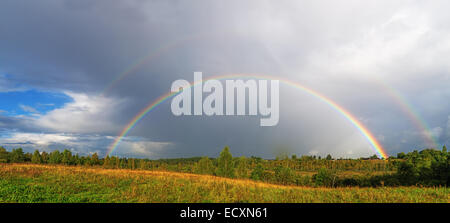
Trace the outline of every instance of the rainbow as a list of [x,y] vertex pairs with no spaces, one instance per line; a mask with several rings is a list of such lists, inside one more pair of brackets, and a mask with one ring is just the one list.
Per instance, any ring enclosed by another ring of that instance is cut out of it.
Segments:
[[[158,48],[154,51],[152,51],[144,57],[138,60],[116,76],[103,90],[101,94],[102,95],[106,94],[124,79],[134,73],[142,66],[175,48],[180,45],[186,42],[200,38],[205,38],[206,34],[207,35],[221,34],[217,31],[213,32],[209,31],[204,33],[197,33],[192,35],[188,35],[179,39],[170,42]],[[416,128],[418,128],[422,133],[422,134],[429,145],[433,145],[436,149],[438,147],[438,143],[431,132],[432,132],[427,124],[421,117],[411,104],[395,89],[390,86],[381,80],[376,80],[379,84],[390,96],[397,104],[402,110],[412,121]]]
[[108,93],[112,89],[119,83],[128,76],[134,73],[142,66],[159,57],[182,44],[186,42],[195,40],[201,38],[205,38],[208,34],[211,35],[215,33],[209,32],[204,33],[197,33],[183,37],[167,43],[167,44],[161,46],[130,65],[123,71],[116,76],[102,91],[101,95]]
[[427,143],[435,148],[438,148],[439,146],[438,140],[434,137],[427,123],[423,120],[419,114],[403,95],[392,87],[388,85],[384,82],[378,79],[376,80],[378,84],[384,88],[386,93],[388,93],[397,103],[404,113],[408,115],[410,119],[416,127],[422,131],[422,135],[424,136]]
[[177,46],[180,42],[181,41],[174,41],[174,42],[159,48],[150,54],[137,61],[115,77],[103,90],[101,94],[106,94],[125,78],[131,74],[132,74],[137,71],[140,67],[146,64],[152,60],[152,59],[156,58],[161,55],[173,48]]
[[[263,79],[272,80],[278,80],[283,83],[305,92],[317,98],[328,105],[343,116],[345,118],[363,135],[380,157],[385,158],[389,157],[383,148],[370,131],[351,114],[344,108],[323,95],[296,82],[284,78],[266,75],[248,74],[228,74],[226,75],[213,76],[202,80],[202,81],[213,80],[213,79],[218,80],[228,79],[245,78]],[[175,96],[178,92],[169,92],[159,97],[139,112],[125,127],[115,139],[108,149],[107,155],[111,155],[118,146],[121,141],[128,133],[143,117],[162,103]],[[194,82],[189,85],[192,87],[199,83]]]

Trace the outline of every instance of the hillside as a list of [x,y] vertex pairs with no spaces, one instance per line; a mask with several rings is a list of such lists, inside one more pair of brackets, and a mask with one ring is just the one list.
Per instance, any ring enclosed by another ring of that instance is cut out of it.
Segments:
[[16,164],[0,164],[0,202],[314,202],[450,202],[450,194],[448,189],[444,187],[385,187],[369,188],[347,187],[335,188],[284,186],[270,184],[248,180],[240,180],[204,175],[158,171],[118,169],[105,169],[94,167],[87,167],[52,165]]

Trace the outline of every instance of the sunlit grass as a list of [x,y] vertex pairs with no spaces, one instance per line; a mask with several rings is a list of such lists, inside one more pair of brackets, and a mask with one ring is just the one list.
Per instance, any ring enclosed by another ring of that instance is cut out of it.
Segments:
[[356,187],[340,188],[318,188],[274,185],[255,181],[223,178],[213,176],[171,172],[138,170],[110,169],[79,167],[23,164],[1,164],[0,169],[0,202],[164,202],[300,202],[435,202],[450,202],[449,191],[446,187],[437,188],[403,187],[360,188]]

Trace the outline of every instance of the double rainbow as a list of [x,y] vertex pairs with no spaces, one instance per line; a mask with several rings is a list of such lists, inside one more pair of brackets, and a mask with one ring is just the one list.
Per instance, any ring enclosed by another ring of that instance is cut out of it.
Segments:
[[420,130],[422,135],[427,142],[427,146],[431,146],[435,148],[439,148],[438,140],[434,136],[430,128],[426,122],[421,116],[417,110],[408,101],[401,93],[381,80],[376,79],[379,85],[383,87],[386,93],[390,95],[390,96],[402,110],[409,118],[413,123],[418,130]]
[[[232,79],[243,78],[264,79],[269,80],[278,80],[283,83],[305,92],[317,98],[328,105],[343,116],[345,118],[363,135],[380,157],[385,158],[389,157],[383,148],[370,131],[361,123],[354,116],[341,106],[335,102],[316,91],[313,90],[293,81],[279,77],[267,75],[247,74],[230,74],[228,75],[223,75],[208,77],[201,81],[214,80]],[[161,96],[152,102],[138,113],[125,127],[115,139],[108,149],[107,155],[111,155],[118,146],[121,141],[138,122],[147,114],[153,110],[159,105],[176,95],[179,92],[170,92]],[[192,87],[202,82],[194,82],[189,85]]]
[[[197,33],[190,35],[183,36],[178,39],[169,42],[152,51],[132,64],[114,78],[103,90],[101,94],[106,94],[124,80],[124,79],[133,74],[140,68],[151,61],[190,41],[201,39],[214,34],[222,35],[225,31],[218,31],[201,33]],[[387,92],[390,96],[402,110],[410,119],[418,130],[420,130],[428,144],[437,148],[439,143],[437,139],[433,136],[432,132],[427,124],[416,110],[402,95],[399,91],[395,89],[385,82],[378,79],[376,82],[383,88],[384,92]],[[156,100],[155,102],[165,96],[170,98],[170,93],[167,93]],[[142,112],[146,109],[153,109],[147,106]],[[136,122],[140,119],[134,119]],[[134,118],[137,118],[140,113]],[[159,103],[162,103],[164,100]]]

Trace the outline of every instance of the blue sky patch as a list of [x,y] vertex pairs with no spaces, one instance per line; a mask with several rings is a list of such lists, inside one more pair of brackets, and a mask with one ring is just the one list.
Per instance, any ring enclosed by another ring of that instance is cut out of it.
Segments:
[[26,91],[0,92],[0,111],[1,115],[10,116],[26,115],[39,114],[44,114],[50,111],[62,107],[66,103],[73,101],[69,96],[63,93],[46,91],[29,90]]

